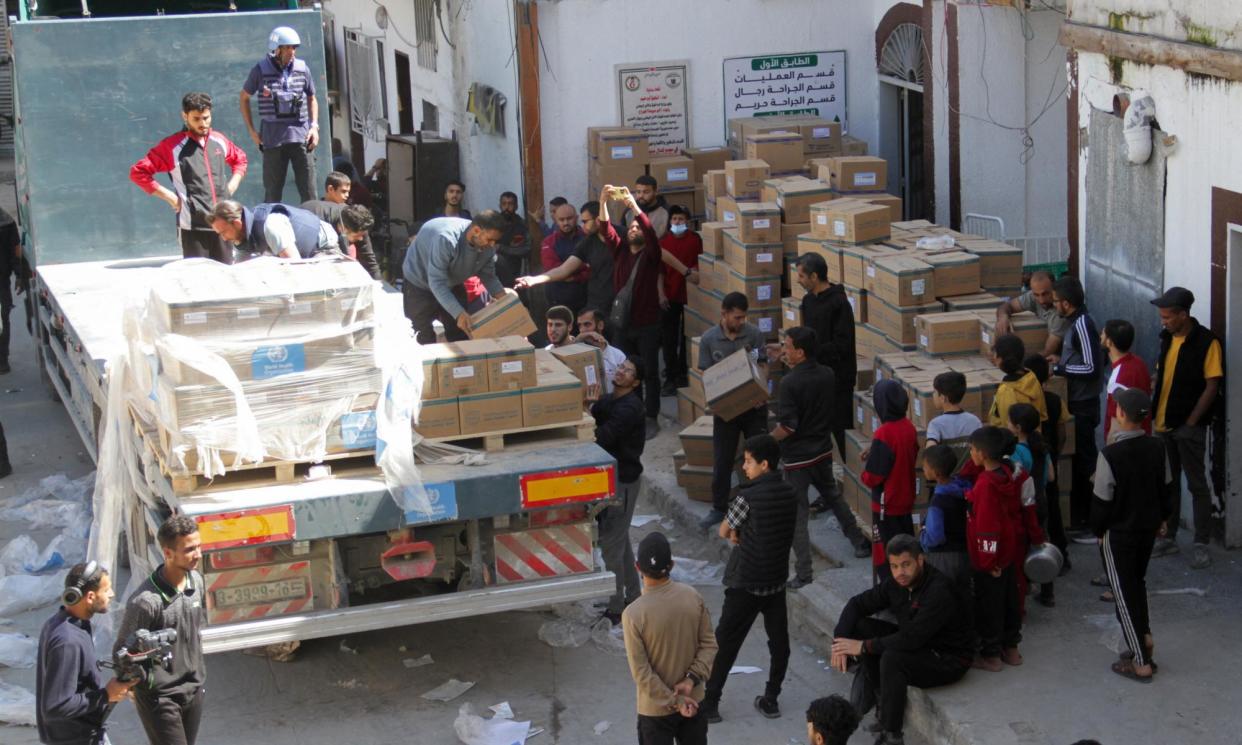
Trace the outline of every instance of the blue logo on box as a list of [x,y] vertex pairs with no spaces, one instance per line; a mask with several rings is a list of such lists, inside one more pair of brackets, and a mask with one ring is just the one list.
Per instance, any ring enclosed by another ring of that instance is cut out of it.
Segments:
[[372,449],[376,447],[377,438],[376,417],[373,411],[349,413],[341,417],[340,424],[340,437],[345,447],[352,449]]
[[458,513],[455,486],[455,482],[442,482],[440,483],[428,483],[424,485],[427,496],[430,502],[431,512],[424,512],[416,510],[410,510],[405,513],[405,520],[407,524],[439,522],[457,519]]
[[259,347],[252,353],[252,378],[256,380],[263,380],[291,373],[305,371],[305,352],[302,344],[290,344]]

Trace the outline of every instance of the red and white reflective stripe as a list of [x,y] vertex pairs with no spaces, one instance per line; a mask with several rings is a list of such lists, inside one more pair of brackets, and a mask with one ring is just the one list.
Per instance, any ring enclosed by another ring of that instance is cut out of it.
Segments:
[[244,585],[270,581],[276,581],[305,576],[310,565],[308,560],[296,562],[227,571],[207,576],[208,590],[212,592],[218,589],[240,585]]
[[495,535],[494,543],[497,575],[500,582],[514,582],[590,572],[594,563],[590,524],[574,524]]
[[309,606],[313,601],[313,595],[308,592],[307,596],[303,598],[268,604],[253,606],[245,606],[224,610],[209,610],[209,622],[213,624],[220,624],[238,621],[253,620],[266,617],[297,612]]

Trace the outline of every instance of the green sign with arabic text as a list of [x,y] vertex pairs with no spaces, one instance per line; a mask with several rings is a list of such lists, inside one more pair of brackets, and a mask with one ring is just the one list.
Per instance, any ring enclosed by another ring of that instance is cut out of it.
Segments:
[[813,67],[818,66],[818,54],[806,54],[804,55],[784,55],[751,59],[751,69],[755,71],[762,71],[776,69],[783,69]]

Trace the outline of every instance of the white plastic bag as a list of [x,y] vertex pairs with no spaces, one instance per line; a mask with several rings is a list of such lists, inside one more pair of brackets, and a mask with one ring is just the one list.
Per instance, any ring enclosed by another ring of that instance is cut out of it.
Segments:
[[34,694],[26,689],[0,681],[0,722],[22,726],[36,726],[36,703]]
[[33,531],[46,528],[61,528],[66,526],[79,525],[86,521],[86,509],[83,503],[70,501],[47,499],[40,499],[17,507],[7,509],[0,513],[0,519],[11,521],[27,521]]
[[487,720],[473,713],[472,706],[468,703],[462,705],[454,722],[454,730],[459,740],[466,745],[522,745],[529,735],[530,721],[518,722],[497,716]]
[[0,578],[0,618],[13,616],[17,613],[42,607],[55,601],[64,591],[64,579],[68,572],[64,570],[54,574],[46,575],[11,575]]
[[15,668],[29,668],[34,666],[37,656],[37,640],[23,634],[11,633],[0,633],[0,666]]
[[30,536],[22,534],[12,539],[0,552],[0,575],[7,574],[21,574],[29,571],[26,567],[34,563],[39,553],[38,546]]

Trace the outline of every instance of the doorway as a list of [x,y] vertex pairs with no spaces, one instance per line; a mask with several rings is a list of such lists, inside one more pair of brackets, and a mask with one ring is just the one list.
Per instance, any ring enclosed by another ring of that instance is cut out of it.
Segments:
[[897,24],[888,35],[879,51],[878,76],[881,83],[880,108],[879,154],[889,161],[889,192],[902,199],[904,219],[931,219],[926,207],[931,203],[925,168],[924,109],[925,50],[922,26],[907,22]]
[[408,55],[398,51],[395,54],[396,80],[398,104],[398,125],[400,134],[411,134],[415,133],[412,94],[412,80],[410,59]]

